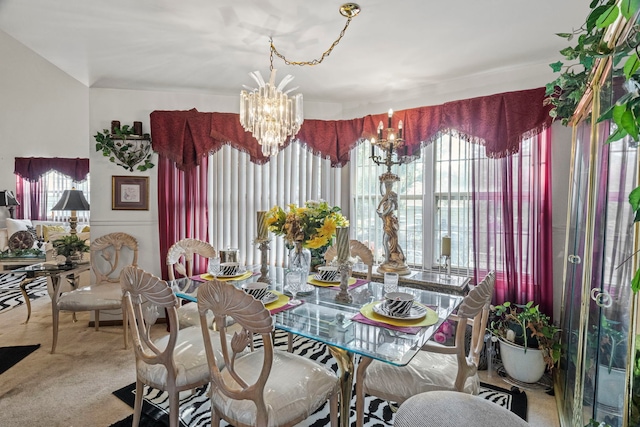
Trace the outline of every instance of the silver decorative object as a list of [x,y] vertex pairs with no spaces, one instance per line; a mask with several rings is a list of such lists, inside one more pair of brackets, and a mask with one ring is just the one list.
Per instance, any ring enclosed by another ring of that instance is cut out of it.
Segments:
[[261,252],[261,266],[260,270],[261,276],[257,280],[258,282],[271,283],[269,276],[268,255],[267,253],[270,249],[270,238],[264,239],[256,239],[254,243],[259,246],[257,247]]
[[352,303],[352,297],[348,291],[348,283],[350,275],[351,266],[349,260],[339,263],[338,268],[340,272],[341,277],[340,284],[340,290],[334,299],[338,302]]

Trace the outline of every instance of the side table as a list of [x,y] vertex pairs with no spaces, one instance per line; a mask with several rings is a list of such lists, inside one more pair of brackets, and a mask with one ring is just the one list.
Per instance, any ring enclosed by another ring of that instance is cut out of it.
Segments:
[[76,264],[71,267],[63,265],[55,265],[40,263],[31,265],[13,270],[16,272],[22,272],[26,273],[26,277],[22,281],[19,286],[27,307],[27,318],[25,324],[29,321],[31,313],[31,306],[30,301],[25,288],[38,277],[51,277],[53,286],[55,293],[59,288],[61,279],[66,278],[75,290],[79,274],[90,269],[90,265],[88,261],[86,263]]
[[40,263],[45,261],[44,255],[41,257],[6,257],[0,258],[0,271],[11,270],[15,269],[17,267],[22,267],[35,264],[36,263]]

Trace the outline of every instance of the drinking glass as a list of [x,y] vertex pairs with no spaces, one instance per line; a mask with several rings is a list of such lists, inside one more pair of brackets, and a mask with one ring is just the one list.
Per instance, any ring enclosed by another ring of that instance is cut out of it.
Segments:
[[387,272],[385,273],[384,274],[384,292],[386,293],[393,292],[397,292],[398,290],[399,273]]
[[303,302],[295,298],[301,287],[302,283],[303,274],[301,270],[291,270],[286,273],[286,278],[285,278],[288,289],[292,296],[288,304],[294,305],[298,305]]
[[221,264],[220,266],[221,260],[222,259],[218,256],[214,257],[209,258],[208,263],[208,272],[216,278],[220,274]]

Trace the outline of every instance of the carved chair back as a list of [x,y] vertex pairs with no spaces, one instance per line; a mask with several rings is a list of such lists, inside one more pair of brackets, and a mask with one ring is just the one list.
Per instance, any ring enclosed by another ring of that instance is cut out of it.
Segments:
[[177,242],[169,248],[166,259],[168,270],[169,280],[176,280],[176,273],[182,276],[189,277],[193,276],[194,254],[204,258],[216,257],[216,250],[208,243],[197,239],[187,238]]

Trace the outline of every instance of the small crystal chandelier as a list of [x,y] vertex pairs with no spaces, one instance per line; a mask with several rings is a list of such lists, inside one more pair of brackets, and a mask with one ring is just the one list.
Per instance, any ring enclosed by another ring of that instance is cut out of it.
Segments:
[[293,76],[287,75],[276,87],[275,80],[277,70],[273,68],[273,58],[274,54],[280,58],[288,65],[316,65],[320,63],[327,57],[342,38],[352,18],[360,12],[360,6],[354,3],[342,4],[340,14],[348,19],[337,40],[335,40],[329,49],[325,51],[320,59],[297,62],[287,60],[283,55],[279,53],[270,38],[270,76],[269,81],[265,82],[260,72],[256,71],[248,74],[256,81],[258,88],[243,87],[247,90],[242,90],[240,94],[240,122],[244,129],[252,133],[262,147],[262,155],[267,156],[276,155],[289,136],[295,136],[300,129],[304,119],[303,110],[303,94],[288,95],[298,87],[284,91],[287,84],[293,80]]
[[269,81],[265,83],[259,71],[255,71],[249,74],[258,83],[258,88],[252,89],[244,86],[247,90],[242,90],[240,97],[240,121],[244,129],[252,133],[262,147],[262,155],[267,156],[276,155],[288,136],[294,136],[299,130],[303,122],[303,94],[288,95],[298,87],[283,92],[286,85],[294,78],[290,75],[286,76],[276,88],[275,83],[276,71],[271,63],[271,72]]

